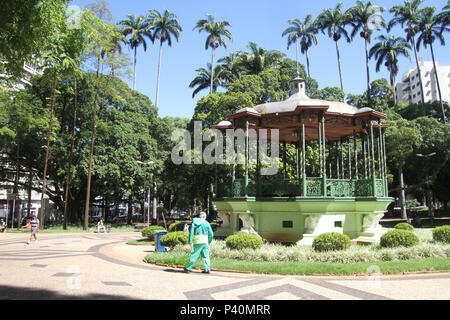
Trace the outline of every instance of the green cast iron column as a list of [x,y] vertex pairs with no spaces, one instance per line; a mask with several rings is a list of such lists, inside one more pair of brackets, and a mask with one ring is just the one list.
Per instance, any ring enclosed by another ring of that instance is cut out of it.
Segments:
[[301,159],[302,157],[301,165],[302,185],[302,196],[306,197],[307,196],[307,192],[306,173],[306,149],[305,126],[304,122],[303,111],[302,112],[302,118],[301,122],[302,128],[302,152]]
[[322,161],[322,144],[321,127],[321,119],[318,113],[318,138],[319,156],[319,177],[323,176],[322,175],[323,166]]
[[248,197],[248,193],[249,175],[249,134],[248,132],[249,128],[249,123],[247,119],[246,124],[246,128],[245,147],[245,197]]
[[349,179],[352,179],[352,167],[351,163],[352,163],[351,151],[351,147],[350,138],[349,138],[347,143],[348,149],[348,158],[349,174]]
[[[257,161],[256,166],[256,172],[257,186],[256,194],[257,196],[261,196],[261,184],[260,169],[261,171],[260,164],[260,160],[259,155],[260,151],[259,138],[259,132],[260,131],[256,130],[256,144],[257,149],[256,152],[257,152],[256,157]],[[262,126],[261,125],[259,121],[258,123],[258,127]]]
[[323,139],[322,143],[323,147],[323,161],[322,180],[322,194],[325,198],[327,196],[326,189],[326,178],[327,180],[326,173],[326,141],[325,122],[325,116],[323,110],[321,116],[322,133]]
[[378,131],[379,151],[379,155],[380,173],[380,179],[382,179],[383,190],[383,194],[385,197],[384,190],[385,192],[384,177],[384,171],[383,154],[383,150],[382,133],[381,124],[379,121],[378,126],[379,124]]
[[286,142],[283,142],[283,176],[285,180],[286,178],[287,169],[286,166],[286,155],[287,149],[286,151],[287,145],[286,147]]
[[344,160],[343,143],[343,139],[341,136],[340,141],[340,147],[341,161],[342,179],[345,179],[345,175]]
[[385,169],[384,170],[385,191],[385,195],[387,198],[388,194],[388,190],[387,171],[387,161],[385,137],[385,130],[382,130],[382,134],[383,150],[383,165]]
[[375,158],[374,141],[373,128],[373,124],[371,120],[370,125],[370,132],[371,156],[372,160],[371,158],[372,175],[371,176],[372,180],[373,196],[376,197],[376,183],[375,178],[376,180],[375,165]]
[[358,180],[358,162],[357,145],[357,139],[356,130],[354,127],[353,132],[353,141],[354,155],[355,163],[354,165],[355,169],[355,179]]
[[364,178],[367,179],[368,177],[367,166],[367,162],[366,145],[366,136],[364,132],[362,132],[361,137],[362,148],[364,161]]
[[340,142],[336,141],[336,167],[337,175],[337,179],[340,179],[340,173],[339,160],[340,162],[339,157],[339,143]]

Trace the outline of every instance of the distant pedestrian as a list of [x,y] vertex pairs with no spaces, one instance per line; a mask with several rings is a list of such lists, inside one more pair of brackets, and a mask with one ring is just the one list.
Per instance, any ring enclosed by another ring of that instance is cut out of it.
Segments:
[[37,219],[36,214],[33,214],[30,223],[31,231],[31,235],[29,240],[28,243],[29,244],[31,243],[33,236],[34,238],[36,243],[38,243],[37,234],[38,233],[40,224],[39,219]]
[[6,224],[3,219],[0,219],[0,232],[5,232],[6,228]]
[[210,273],[210,252],[209,245],[213,239],[213,232],[211,227],[208,221],[206,221],[206,212],[201,212],[199,218],[194,218],[193,220],[189,238],[189,244],[191,247],[191,252],[189,261],[188,265],[183,270],[188,273],[194,266],[200,254],[203,260],[204,268],[203,273]]
[[103,229],[103,232],[106,233],[106,227],[104,226],[102,218],[100,218],[99,222],[98,220],[97,229],[98,229],[97,232],[100,233],[100,230]]

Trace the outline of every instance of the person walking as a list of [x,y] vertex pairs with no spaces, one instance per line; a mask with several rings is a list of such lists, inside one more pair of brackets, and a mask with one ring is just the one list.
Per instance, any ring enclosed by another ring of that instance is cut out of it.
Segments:
[[37,234],[38,230],[39,232],[39,227],[40,223],[38,218],[37,220],[36,214],[33,214],[30,222],[31,230],[31,235],[29,240],[28,243],[29,244],[31,243],[33,236],[34,238],[36,243],[38,243]]
[[3,219],[2,217],[0,220],[0,232],[5,232],[6,228],[6,224]]
[[206,212],[201,212],[199,217],[193,219],[192,226],[190,231],[189,240],[189,244],[191,247],[191,252],[189,261],[188,265],[184,268],[184,272],[189,273],[196,263],[197,260],[200,254],[203,260],[204,268],[203,273],[210,274],[210,252],[209,245],[213,239],[213,232],[211,227],[208,221],[206,221]]

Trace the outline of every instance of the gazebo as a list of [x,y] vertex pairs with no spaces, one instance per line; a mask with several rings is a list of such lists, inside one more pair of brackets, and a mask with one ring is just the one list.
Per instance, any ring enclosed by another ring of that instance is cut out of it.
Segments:
[[[280,242],[297,242],[301,245],[310,245],[316,236],[325,232],[339,232],[347,234],[354,242],[378,242],[380,237],[386,231],[378,224],[392,200],[388,195],[385,140],[386,126],[380,122],[387,116],[370,108],[359,108],[340,102],[311,99],[306,95],[304,79],[298,77],[292,80],[289,99],[279,102],[271,102],[240,110],[213,127],[221,131],[241,129],[245,134],[245,148],[243,164],[238,164],[237,158],[232,159],[232,171],[227,176],[218,178],[216,182],[214,204],[223,223],[215,234],[225,236],[239,232],[254,233],[269,241]],[[277,129],[280,143],[279,157],[280,169],[276,176],[261,176],[262,164],[258,156],[255,165],[251,165],[249,157],[250,141],[255,141],[257,151],[260,147],[258,136],[260,129],[266,129],[269,141],[273,130]]]

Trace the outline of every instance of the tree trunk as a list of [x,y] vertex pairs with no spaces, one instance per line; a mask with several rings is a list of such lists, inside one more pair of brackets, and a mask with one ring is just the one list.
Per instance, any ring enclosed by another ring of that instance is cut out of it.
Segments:
[[417,54],[417,50],[416,45],[415,38],[413,35],[411,38],[411,42],[413,47],[415,56],[416,64],[418,72],[420,87],[421,92],[421,96],[422,112],[424,116],[426,115],[424,103],[424,95],[423,84],[421,75],[421,71]]
[[45,160],[43,178],[43,185],[41,197],[41,205],[40,224],[40,228],[44,228],[44,198],[46,190],[46,183],[47,171],[50,149],[50,143],[52,132],[55,101],[56,91],[56,84],[57,72],[55,67],[54,71],[54,75],[52,89],[51,114],[50,112],[49,129],[47,135],[47,144]]
[[406,196],[405,197],[404,182],[402,166],[400,166],[399,169],[399,177],[400,191],[401,209],[401,218],[403,219],[407,219],[407,215],[405,202]]
[[390,77],[390,81],[391,85],[393,88],[393,97],[395,109],[395,113],[396,112],[398,111],[397,100],[396,94],[395,79],[394,75],[391,72]]
[[77,105],[77,79],[75,75],[74,82],[74,104],[73,123],[72,140],[71,149],[69,157],[67,176],[66,180],[66,184],[64,200],[64,218],[63,229],[67,231],[68,219],[68,212],[69,194],[69,190],[71,175],[71,168],[73,156],[75,139],[76,131],[76,127]]
[[137,47],[135,47],[134,54],[134,64],[133,81],[133,90],[136,90],[136,63],[137,59],[136,61],[137,53]]
[[95,137],[97,122],[96,124],[96,116],[97,104],[99,85],[99,76],[100,62],[100,58],[98,58],[97,72],[96,79],[96,91],[93,108],[93,126],[91,138],[91,144],[89,160],[88,178],[86,196],[84,220],[84,224],[83,229],[88,230],[89,207],[90,199],[91,177],[93,160]]
[[370,106],[371,94],[370,82],[369,65],[369,60],[368,45],[368,41],[365,37],[365,47],[366,63],[367,81],[367,100]]
[[162,53],[162,49],[163,43],[161,39],[160,43],[159,58],[158,68],[157,81],[156,95],[155,106],[157,109],[158,107],[159,89],[160,75],[161,61]]
[[338,65],[340,80],[341,90],[344,91],[343,85],[342,74],[341,68],[340,55],[338,44],[338,41],[335,41],[337,55]]
[[212,50],[211,69],[211,73],[210,88],[210,94],[214,93],[213,92],[214,74],[214,62],[215,50],[215,46],[213,43]]
[[305,53],[306,55],[307,65],[308,73],[308,77],[311,77],[310,72],[310,64],[309,59],[308,50],[307,48]]
[[32,185],[33,175],[32,168],[30,168],[29,177],[28,194],[27,214],[27,216],[30,216],[31,214],[32,190]]
[[133,214],[132,205],[132,196],[131,193],[128,197],[128,206],[127,219],[127,223],[129,226],[132,222],[132,212]]
[[298,52],[298,38],[296,41],[296,64],[297,76],[301,75],[299,73],[299,67]]
[[443,119],[444,124],[445,123],[447,123],[446,115],[445,114],[445,110],[442,99],[441,90],[439,82],[437,70],[435,60],[434,52],[432,44],[430,42],[430,48],[432,56],[432,58],[435,74],[437,87],[438,89],[439,99],[441,107]]

